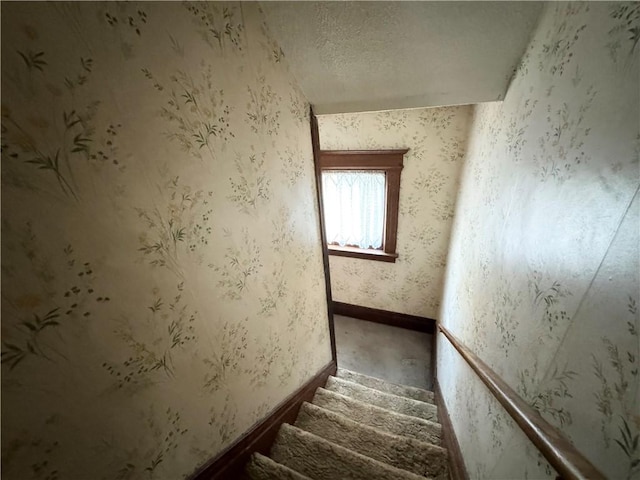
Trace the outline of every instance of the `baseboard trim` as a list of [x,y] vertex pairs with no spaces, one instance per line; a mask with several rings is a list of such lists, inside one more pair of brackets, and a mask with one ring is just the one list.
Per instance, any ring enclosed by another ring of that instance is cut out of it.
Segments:
[[265,418],[251,428],[233,444],[201,467],[191,476],[191,480],[229,480],[241,478],[243,468],[253,452],[257,452],[267,455],[274,441],[278,431],[282,423],[293,423],[297,417],[300,407],[304,401],[311,401],[317,388],[325,385],[329,376],[336,373],[337,364],[333,360],[322,369],[322,370],[286,399]]
[[448,450],[450,479],[453,480],[469,480],[469,476],[465,466],[461,450],[447,409],[443,398],[438,379],[436,377],[435,382],[435,396],[438,413],[439,422],[442,426],[443,437],[442,440],[443,444],[442,446]]
[[430,318],[410,315],[366,307],[333,301],[333,313],[350,317],[412,330],[429,333],[435,333],[435,320]]

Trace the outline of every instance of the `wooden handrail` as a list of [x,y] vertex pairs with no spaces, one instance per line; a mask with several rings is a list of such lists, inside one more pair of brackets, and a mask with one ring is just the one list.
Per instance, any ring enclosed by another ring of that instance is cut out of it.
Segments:
[[600,480],[606,480],[605,476],[574,447],[559,429],[549,423],[532,407],[499,377],[495,372],[476,355],[463,344],[444,326],[438,323],[438,329],[449,341],[466,361],[518,425],[556,471],[563,480],[583,479]]

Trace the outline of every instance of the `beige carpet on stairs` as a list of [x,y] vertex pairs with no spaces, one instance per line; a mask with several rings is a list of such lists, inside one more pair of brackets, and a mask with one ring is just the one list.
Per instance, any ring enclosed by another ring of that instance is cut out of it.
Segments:
[[440,444],[442,427],[437,423],[437,413],[433,393],[413,387],[392,384],[382,380],[339,368],[336,377],[330,377],[325,388],[318,388],[312,403],[303,403],[294,425],[283,424],[268,457],[255,453],[245,468],[246,478],[253,480],[393,480],[410,480],[430,478],[444,480],[448,478],[448,453]]

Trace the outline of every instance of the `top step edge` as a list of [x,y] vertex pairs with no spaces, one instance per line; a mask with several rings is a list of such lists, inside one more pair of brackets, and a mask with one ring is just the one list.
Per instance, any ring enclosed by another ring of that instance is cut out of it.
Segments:
[[325,388],[363,401],[366,403],[380,406],[401,413],[407,414],[411,416],[418,417],[433,421],[437,419],[438,412],[438,408],[436,404],[374,389],[339,377],[329,376]]
[[413,422],[417,422],[423,425],[424,428],[434,427],[439,430],[439,435],[441,435],[442,429],[442,425],[437,421],[421,418],[399,412],[383,407],[371,404],[328,389],[319,386],[312,401],[308,403],[325,408],[327,408],[314,402],[318,395],[328,397],[357,406],[366,406],[375,410],[382,414],[397,416]]
[[342,368],[338,368],[335,377],[386,393],[428,403],[435,404],[435,395],[432,391],[411,386],[396,384],[379,378]]
[[[430,449],[434,452],[446,455],[448,455],[448,449],[440,444],[408,437],[388,431],[378,427],[371,426],[353,419],[341,413],[337,412],[325,407],[308,402],[303,402],[301,408],[311,419],[315,418],[318,414],[327,416],[332,421],[345,422],[349,424],[353,424],[355,428],[360,428],[366,431],[374,432],[381,437],[386,437],[396,441],[424,449]],[[303,426],[298,425],[298,421],[293,425],[306,431]]]

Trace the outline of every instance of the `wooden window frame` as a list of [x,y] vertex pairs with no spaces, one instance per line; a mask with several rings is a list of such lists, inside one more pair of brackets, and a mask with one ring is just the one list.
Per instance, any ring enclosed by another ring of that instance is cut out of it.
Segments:
[[372,170],[385,172],[385,212],[383,242],[382,250],[364,249],[327,244],[329,255],[358,258],[395,263],[398,256],[396,252],[397,242],[397,234],[400,182],[401,172],[403,168],[403,158],[409,149],[398,149],[394,150],[321,150],[319,157],[319,172],[321,177],[323,170]]

